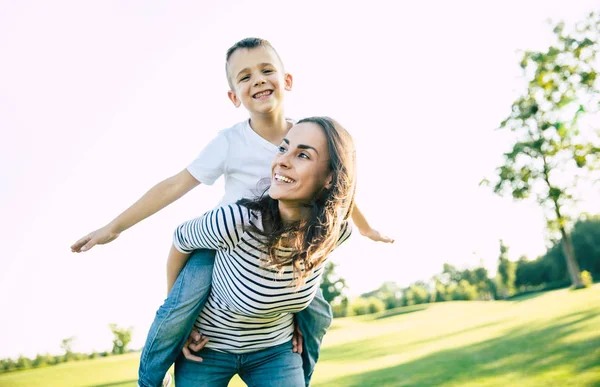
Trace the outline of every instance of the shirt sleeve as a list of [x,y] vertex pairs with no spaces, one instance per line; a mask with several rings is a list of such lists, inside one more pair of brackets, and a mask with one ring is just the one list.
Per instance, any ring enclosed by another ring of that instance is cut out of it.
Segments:
[[194,250],[201,248],[216,250],[232,250],[238,244],[243,234],[243,226],[249,223],[250,214],[248,209],[236,204],[217,208],[208,212],[198,218],[186,222],[178,226],[174,233],[173,243],[176,249],[183,253],[190,253]]
[[342,225],[340,235],[337,242],[335,247],[337,248],[338,247],[348,239],[352,233],[352,223],[348,221],[345,221]]
[[200,153],[194,161],[188,165],[187,169],[194,178],[203,184],[212,185],[219,177],[225,173],[228,150],[228,141],[225,134],[222,130]]

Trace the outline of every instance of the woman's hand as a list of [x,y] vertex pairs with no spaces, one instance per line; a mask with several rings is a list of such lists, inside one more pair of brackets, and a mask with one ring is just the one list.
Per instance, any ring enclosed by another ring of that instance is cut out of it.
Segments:
[[292,340],[293,348],[293,352],[296,353],[302,354],[303,350],[303,335],[300,329],[299,328],[297,323],[294,323],[295,327]]
[[190,334],[182,350],[183,353],[186,359],[199,362],[201,362],[204,360],[200,357],[192,354],[191,351],[197,352],[204,348],[204,347],[209,340],[206,336],[202,335],[200,332],[193,330]]

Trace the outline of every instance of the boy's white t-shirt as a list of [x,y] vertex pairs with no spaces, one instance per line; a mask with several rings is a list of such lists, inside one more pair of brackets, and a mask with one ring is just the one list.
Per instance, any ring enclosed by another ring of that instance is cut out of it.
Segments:
[[[234,203],[241,198],[254,198],[261,195],[263,190],[268,186],[271,173],[272,162],[279,148],[260,136],[250,127],[249,120],[245,120],[227,129],[221,130],[215,138],[202,150],[198,156],[187,168],[191,175],[203,184],[211,185],[223,174],[225,181],[225,192],[218,206]],[[266,179],[264,184],[259,184],[262,179]]]

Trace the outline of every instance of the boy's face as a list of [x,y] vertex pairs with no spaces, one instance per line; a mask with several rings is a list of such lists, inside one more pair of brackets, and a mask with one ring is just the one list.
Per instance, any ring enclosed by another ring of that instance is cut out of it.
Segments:
[[292,76],[283,72],[282,64],[274,51],[266,46],[249,49],[239,49],[232,54],[229,60],[229,76],[233,89],[228,92],[229,97],[236,107],[242,105],[251,113],[266,114],[275,112],[283,107],[284,92],[292,88]]

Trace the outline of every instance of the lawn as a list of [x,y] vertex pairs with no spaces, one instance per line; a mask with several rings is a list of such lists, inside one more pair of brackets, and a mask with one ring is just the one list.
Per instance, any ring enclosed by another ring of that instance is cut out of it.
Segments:
[[[314,386],[502,386],[510,385],[529,386],[600,386],[600,283],[591,288],[577,291],[559,290],[504,302],[453,302],[434,304],[423,307],[390,311],[386,314],[337,319],[326,337],[321,357],[313,381]],[[50,387],[59,386],[136,386],[136,375],[139,352],[126,355],[64,364],[52,367],[0,374],[0,386],[46,386]],[[245,386],[237,377],[229,386]]]

